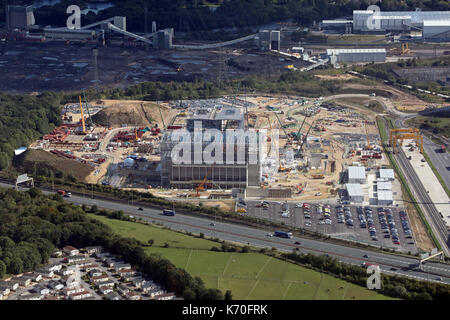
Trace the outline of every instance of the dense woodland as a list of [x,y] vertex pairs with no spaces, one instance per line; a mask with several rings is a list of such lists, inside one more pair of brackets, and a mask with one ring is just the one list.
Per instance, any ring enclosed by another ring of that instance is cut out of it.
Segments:
[[14,149],[23,146],[27,146],[43,134],[47,133],[60,123],[60,107],[61,95],[48,92],[38,96],[24,95],[11,95],[0,92],[0,170],[7,168],[14,153]]
[[[323,19],[347,16],[351,15],[354,9],[365,9],[371,4],[378,4],[382,10],[412,10],[419,8],[426,10],[450,10],[450,2],[445,0],[340,0],[331,1],[327,0],[176,0],[109,0],[116,6],[100,12],[96,16],[93,12],[83,17],[82,24],[86,24],[116,15],[126,15],[128,29],[132,31],[144,31],[144,8],[148,7],[148,27],[151,31],[151,24],[154,19],[157,23],[158,28],[172,27],[177,31],[190,32],[210,30],[221,28],[242,28],[252,26],[256,26],[289,19],[304,26],[308,26]],[[66,9],[69,4],[77,4],[82,8],[86,7],[87,0],[62,0],[60,4],[52,7],[43,7],[35,11],[36,22],[42,25],[64,25],[67,18]],[[0,19],[4,19],[3,11],[6,4],[30,4],[28,0],[0,0]]]
[[43,196],[39,189],[32,189],[26,192],[22,192],[11,189],[0,189],[0,279],[7,274],[16,274],[33,270],[37,267],[47,262],[53,250],[68,245],[82,248],[91,245],[100,245],[110,252],[119,255],[126,261],[137,266],[139,270],[151,276],[153,280],[161,284],[178,295],[188,299],[215,300],[221,300],[225,297],[219,289],[206,289],[203,282],[199,277],[194,278],[184,270],[176,267],[169,261],[156,254],[147,255],[144,251],[140,242],[131,238],[125,238],[113,233],[109,227],[94,219],[88,217],[82,208],[65,202],[60,195]]

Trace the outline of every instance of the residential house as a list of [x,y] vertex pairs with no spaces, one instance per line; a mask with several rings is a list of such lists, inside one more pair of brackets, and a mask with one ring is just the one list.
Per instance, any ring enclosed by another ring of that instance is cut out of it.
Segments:
[[115,272],[117,273],[122,270],[131,269],[131,265],[127,263],[119,263],[121,264],[117,264],[113,267],[115,268]]
[[86,252],[90,255],[94,254],[101,253],[103,249],[101,246],[88,246],[90,247],[86,247]]
[[90,277],[97,277],[102,275],[104,273],[100,270],[98,269],[94,269],[88,272]]
[[140,289],[143,284],[147,282],[147,280],[146,280],[141,277],[134,277],[132,281],[134,287]]
[[112,290],[114,289],[110,286],[103,286],[103,285],[99,287],[99,289],[101,293],[101,294],[106,295],[110,292],[114,291]]
[[136,271],[132,269],[121,269],[123,270],[119,270],[118,273],[119,274],[121,278],[128,277],[131,279],[133,279],[133,277],[136,273]]
[[35,293],[39,293],[45,295],[49,294],[50,292],[51,291],[47,288],[41,285],[37,285],[33,287],[31,291]]
[[104,261],[105,263],[105,265],[109,268],[113,268],[117,263],[118,262],[114,259],[112,258],[108,258]]
[[79,250],[71,246],[65,246],[63,249],[63,251],[66,255],[71,256],[73,256],[79,254]]
[[166,293],[158,295],[157,295],[153,297],[156,300],[171,300],[175,298],[176,297],[174,293]]
[[140,289],[143,293],[147,293],[152,290],[157,288],[157,285],[152,282],[147,282],[143,284],[142,284]]
[[99,283],[108,281],[109,279],[107,275],[99,275],[101,276],[97,276],[91,277],[91,280],[95,283]]
[[92,294],[89,292],[85,290],[84,291],[75,293],[70,295],[69,298],[71,300],[78,300],[87,298],[92,297]]
[[9,295],[10,291],[11,291],[9,287],[7,286],[3,286],[5,285],[0,284],[0,293],[2,296],[6,296]]
[[57,262],[52,264],[51,264],[47,266],[45,267],[47,267],[49,271],[57,272],[61,270],[63,266],[63,264],[59,262]]
[[77,287],[69,288],[64,289],[64,293],[67,297],[68,296],[78,293],[86,291],[85,290],[85,288],[80,286]]
[[62,256],[63,254],[63,252],[59,250],[55,250],[52,254],[53,257],[58,258]]
[[52,280],[48,282],[48,286],[51,290],[58,291],[63,289],[64,288],[64,284],[61,284],[60,282],[53,280]]
[[10,291],[14,291],[18,289],[19,285],[20,284],[16,281],[0,281],[0,287],[8,288]]
[[95,269],[99,267],[98,266],[97,264],[88,264],[90,265],[85,265],[82,269],[87,272],[91,272],[90,271]]
[[69,288],[72,288],[77,287],[80,285],[79,281],[78,281],[71,276],[73,275],[66,275],[61,277],[60,282],[65,285]]
[[26,295],[20,297],[20,300],[42,300],[44,297],[44,295],[40,293],[35,293]]
[[40,275],[45,277],[48,278],[52,278],[54,275],[54,271],[50,271],[48,268],[44,267],[45,268],[40,268],[35,271],[40,274]]
[[111,292],[109,292],[106,296],[107,299],[110,300],[121,300],[121,299],[118,293],[117,293],[113,291]]
[[19,277],[13,277],[12,280],[18,282],[19,285],[25,287],[30,285],[31,283],[31,279],[27,277],[21,276],[17,276]]
[[134,292],[130,291],[125,294],[126,299],[129,300],[140,300],[141,298],[142,297],[138,294]]
[[41,279],[42,281],[42,275],[36,272],[31,272],[27,273],[22,274],[24,275],[22,276],[27,277],[32,281],[30,282],[36,282],[36,283],[40,281]]
[[64,276],[68,276],[72,275],[75,271],[75,268],[73,267],[64,267],[59,273]]
[[104,287],[105,286],[114,287],[115,283],[113,280],[110,280],[106,281],[98,283],[99,288],[100,286]]
[[130,288],[127,288],[129,287],[123,284],[119,284],[117,287],[117,289],[121,294],[125,294],[129,292],[130,290]]
[[154,297],[159,295],[164,294],[164,290],[157,288],[155,289],[153,289],[148,292],[148,295],[151,297],[149,298],[154,298]]
[[84,263],[88,261],[85,256],[81,255],[77,255],[73,256],[70,256],[65,258],[64,260],[65,262],[70,264],[75,263],[80,264]]

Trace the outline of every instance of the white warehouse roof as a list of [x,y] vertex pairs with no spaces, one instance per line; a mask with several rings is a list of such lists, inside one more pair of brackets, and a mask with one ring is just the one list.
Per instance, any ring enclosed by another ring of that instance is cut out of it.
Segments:
[[389,181],[378,181],[377,184],[377,190],[392,190],[392,183]]
[[329,56],[334,55],[338,55],[341,53],[386,53],[386,49],[382,48],[365,48],[363,49],[328,49],[326,50],[326,54]]
[[424,27],[441,26],[450,27],[450,19],[446,19],[448,20],[425,20],[423,21],[423,25]]
[[394,179],[394,170],[392,169],[380,169],[380,178],[383,179]]
[[346,188],[349,196],[351,197],[360,196],[364,196],[364,194],[360,184],[354,184],[348,183],[350,184],[346,184]]
[[365,171],[365,167],[350,166],[348,169],[348,175],[349,179],[365,179],[366,177]]
[[383,191],[378,191],[377,194],[378,200],[388,200],[392,201],[393,199],[393,195],[392,191],[391,191],[381,190]]

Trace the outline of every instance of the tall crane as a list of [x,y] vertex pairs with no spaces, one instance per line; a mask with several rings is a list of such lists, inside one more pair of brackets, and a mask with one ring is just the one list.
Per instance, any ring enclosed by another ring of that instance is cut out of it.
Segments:
[[283,125],[280,119],[279,118],[277,113],[275,112],[276,117],[281,127],[281,128],[286,136],[287,140],[287,143],[291,144],[289,143],[291,143],[290,138],[287,132],[283,126]]
[[367,141],[366,150],[372,150],[373,148],[373,147],[370,143],[370,141],[368,129],[367,124],[367,119],[364,124],[365,128],[366,135]]
[[79,100],[81,116],[82,130],[82,134],[86,134],[85,122],[83,110],[82,105],[81,96],[79,96]]
[[301,125],[299,128],[299,129],[295,137],[293,138],[299,142],[300,140],[300,136],[301,130],[303,126],[303,124],[304,124],[307,117],[305,116]]
[[83,92],[83,94],[86,106],[86,107],[88,114],[90,124],[93,128],[94,125],[91,114],[90,113],[89,106],[85,93],[84,89]]
[[303,147],[304,144],[308,136],[310,131],[313,126],[315,121],[313,121],[310,126],[306,134],[303,138],[301,142],[300,147],[297,152],[296,156],[299,156],[301,154]]

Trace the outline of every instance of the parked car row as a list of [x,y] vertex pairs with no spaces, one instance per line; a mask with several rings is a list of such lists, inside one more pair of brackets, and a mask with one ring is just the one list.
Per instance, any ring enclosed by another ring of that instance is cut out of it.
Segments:
[[399,214],[403,229],[406,236],[406,238],[412,238],[412,231],[411,231],[407,217],[407,213],[403,210],[399,212]]
[[373,215],[373,209],[367,206],[365,208],[364,206],[364,211],[366,218],[367,221],[367,225],[371,239],[374,241],[378,241],[377,233],[374,222]]
[[305,226],[305,227],[309,227],[311,226],[311,222],[309,219],[311,219],[311,205],[304,202],[302,206],[299,202],[296,206],[296,208],[302,207],[301,208],[303,209],[304,217],[304,218],[309,220],[305,220]]

